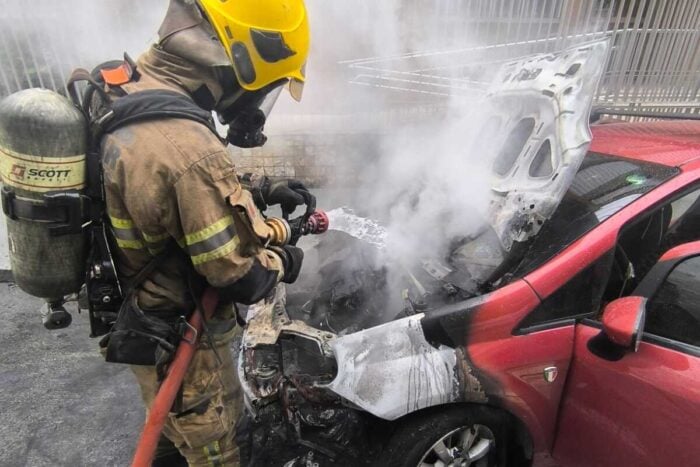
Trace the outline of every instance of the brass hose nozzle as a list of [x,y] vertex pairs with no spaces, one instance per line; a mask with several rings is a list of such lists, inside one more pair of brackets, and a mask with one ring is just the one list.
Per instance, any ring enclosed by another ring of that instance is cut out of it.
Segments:
[[288,244],[291,239],[292,235],[291,229],[289,223],[283,219],[274,217],[270,217],[265,220],[265,224],[269,227],[270,231],[268,238],[269,244],[273,246],[283,246]]

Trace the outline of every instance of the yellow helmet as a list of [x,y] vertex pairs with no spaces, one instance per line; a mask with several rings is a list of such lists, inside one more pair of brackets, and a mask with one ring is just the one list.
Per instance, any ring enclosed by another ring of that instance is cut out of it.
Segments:
[[281,80],[288,79],[290,92],[296,100],[300,100],[305,78],[305,68],[310,42],[308,21],[304,0],[197,0],[200,7],[215,30],[231,61],[240,85],[247,90],[254,91]]

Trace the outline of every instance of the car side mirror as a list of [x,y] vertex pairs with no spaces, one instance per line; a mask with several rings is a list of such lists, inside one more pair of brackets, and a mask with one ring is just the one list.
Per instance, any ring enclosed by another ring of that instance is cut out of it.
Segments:
[[647,299],[643,297],[633,296],[618,299],[611,302],[604,308],[602,319],[603,332],[608,339],[613,343],[628,350],[636,352],[639,346],[643,332],[645,320]]

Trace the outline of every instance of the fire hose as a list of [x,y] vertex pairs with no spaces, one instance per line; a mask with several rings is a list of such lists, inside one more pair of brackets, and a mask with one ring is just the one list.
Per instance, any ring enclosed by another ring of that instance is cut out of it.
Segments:
[[211,318],[218,304],[218,294],[214,288],[207,288],[201,300],[202,310],[195,309],[188,321],[189,325],[182,340],[177,349],[173,360],[168,368],[167,373],[151,406],[133,458],[132,467],[151,467],[162,430],[167,420],[168,415],[190,364],[197,346],[197,342],[203,327],[203,319],[207,320]]
[[[132,467],[150,467],[154,459],[161,433],[193,357],[205,321],[211,319],[218,304],[218,292],[212,288],[206,288],[201,300],[201,310],[195,309],[188,321],[188,327],[177,349],[173,360],[168,367],[166,375],[150,408],[132,462]],[[322,211],[315,211],[303,224],[302,235],[324,233],[328,228],[328,216]]]

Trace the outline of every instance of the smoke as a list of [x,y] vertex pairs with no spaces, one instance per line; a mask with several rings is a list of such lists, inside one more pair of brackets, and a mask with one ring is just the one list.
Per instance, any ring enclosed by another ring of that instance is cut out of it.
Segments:
[[[413,278],[407,273],[428,260],[456,273],[450,280],[472,292],[494,272],[511,245],[499,245],[497,234],[487,229],[495,207],[493,165],[498,155],[509,152],[519,154],[522,147],[504,148],[510,128],[489,132],[493,117],[521,111],[516,109],[493,108],[486,94],[502,65],[516,58],[540,52],[562,50],[573,43],[592,39],[585,33],[606,23],[591,21],[594,9],[584,22],[568,21],[564,16],[582,14],[582,10],[549,12],[571,34],[580,36],[562,40],[542,28],[535,18],[534,2],[520,2],[517,8],[503,1],[495,11],[486,9],[488,2],[448,0],[429,3],[396,0],[340,2],[308,0],[313,36],[306,95],[300,107],[281,106],[278,120],[270,121],[283,136],[296,115],[304,115],[303,125],[290,125],[313,143],[316,134],[357,135],[350,146],[340,137],[333,146],[337,165],[346,167],[345,174],[358,174],[351,186],[353,193],[348,205],[358,214],[379,221],[383,229],[345,213],[334,213],[338,226],[375,244],[379,230],[389,276],[386,319],[392,318],[404,306],[400,293]],[[355,262],[350,257],[347,276],[356,277]],[[356,148],[362,148],[370,154],[358,157]],[[480,17],[489,19],[484,25],[478,23]]]
[[372,208],[373,212],[387,212],[388,231],[387,248],[391,255],[409,264],[424,257],[435,258],[445,256],[453,239],[473,236],[482,225],[488,209],[490,180],[490,168],[485,162],[484,153],[488,151],[488,142],[479,145],[481,123],[475,106],[470,106],[467,99],[451,103],[447,113],[440,121],[414,125],[400,130],[390,136],[383,142],[384,154],[375,177]]
[[121,59],[125,51],[135,58],[155,40],[158,27],[167,7],[167,0],[99,0],[38,0],[30,3],[17,0],[0,0],[0,59],[4,65],[0,70],[0,95],[5,95],[26,87],[44,87],[60,91],[71,70],[78,67],[89,69],[104,61]]
[[[351,84],[359,76],[387,76],[404,80],[409,85],[427,78],[413,74],[414,69],[439,69],[451,64],[439,55],[405,59],[406,54],[471,46],[479,44],[466,28],[452,27],[445,33],[445,17],[435,6],[397,0],[337,2],[309,0],[307,4],[311,23],[313,49],[307,68],[308,82],[302,105],[282,99],[268,126],[270,132],[286,133],[291,115],[311,117],[304,131],[313,134],[319,121],[327,134],[368,134],[362,149],[338,143],[333,149],[359,177],[361,183],[354,186],[354,204],[360,213],[381,219],[388,227],[387,252],[404,260],[423,255],[442,254],[450,237],[472,234],[485,210],[488,177],[474,148],[479,92],[455,97],[448,93],[404,92],[371,85]],[[168,1],[106,0],[97,2],[81,0],[38,0],[29,9],[24,2],[2,0],[3,49],[15,57],[12,62],[28,70],[43,60],[59,70],[62,76],[50,76],[59,85],[74,67],[90,68],[104,61],[119,58],[126,51],[135,58],[153,42]],[[464,71],[441,71],[440,83],[453,84],[452,78],[464,78]],[[417,119],[411,113],[414,108],[438,109]],[[378,157],[357,157],[358,152],[366,150]],[[47,87],[49,80],[45,75],[42,84]]]
[[[507,59],[537,51],[528,42],[503,48],[493,47],[495,41],[529,39],[548,33],[537,22],[511,34],[509,22],[528,15],[534,19],[536,2],[519,2],[520,12],[501,1],[493,12],[489,2],[450,0],[423,2],[412,0],[358,0],[348,1],[307,0],[312,36],[312,48],[306,71],[307,84],[301,105],[288,98],[281,98],[266,127],[270,135],[300,134],[335,154],[334,162],[345,169],[353,191],[350,205],[359,214],[380,221],[387,230],[385,251],[393,264],[409,266],[427,258],[445,259],[457,241],[478,234],[488,213],[493,155],[500,143],[499,138],[486,135],[482,129],[491,110],[483,97],[496,68]],[[89,68],[105,60],[119,58],[124,50],[136,57],[153,42],[168,0],[61,0],[38,0],[29,8],[24,2],[0,0],[2,29],[0,53],[29,70],[43,59],[64,73],[77,66]],[[3,69],[0,85],[21,80]],[[33,43],[32,54],[23,54],[23,41]],[[478,19],[491,14],[490,23]],[[327,135],[339,135],[329,142]]]
[[[456,57],[441,51],[457,49],[473,49],[481,44],[468,28],[460,28],[448,17],[435,10],[435,5],[394,0],[339,2],[309,0],[308,5],[311,21],[313,47],[307,71],[308,79],[304,99],[298,106],[285,102],[275,110],[280,113],[270,121],[271,131],[282,134],[294,115],[306,115],[305,137],[313,141],[315,126],[325,134],[359,134],[354,140],[358,146],[371,139],[371,156],[358,157],[355,148],[335,144],[338,164],[348,166],[347,172],[360,174],[353,186],[350,206],[359,214],[379,221],[386,229],[383,252],[387,256],[390,278],[394,282],[404,275],[405,269],[427,259],[444,259],[457,240],[474,235],[483,227],[489,204],[491,145],[480,132],[485,112],[484,89],[490,69],[475,67],[464,68],[483,60],[483,53],[473,52]],[[341,228],[349,228],[342,220]]]

